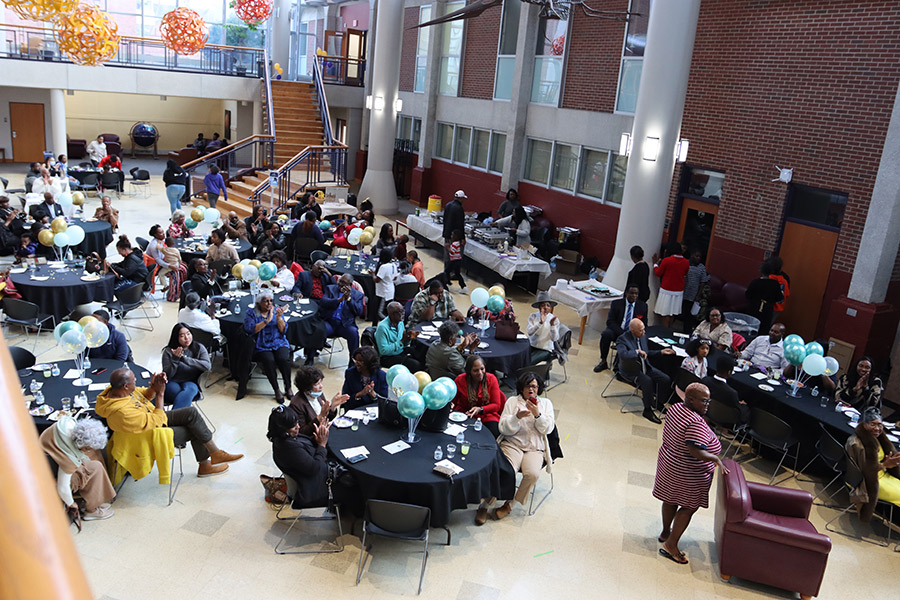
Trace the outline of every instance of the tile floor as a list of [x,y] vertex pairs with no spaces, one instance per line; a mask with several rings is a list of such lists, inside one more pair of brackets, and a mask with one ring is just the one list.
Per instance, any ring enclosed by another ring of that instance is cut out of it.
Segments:
[[[422,598],[471,600],[579,597],[586,598],[784,598],[792,595],[745,581],[721,582],[714,552],[712,510],[699,510],[681,543],[691,565],[681,567],[658,556],[655,538],[659,531],[659,504],[650,494],[661,429],[632,414],[619,414],[619,400],[599,397],[610,372],[597,375],[590,370],[597,360],[598,331],[588,331],[569,364],[569,382],[551,392],[566,457],[556,463],[554,492],[535,516],[527,517],[520,506],[506,520],[477,527],[473,524],[474,509],[452,513],[453,545],[441,546],[443,531],[435,529]],[[74,536],[82,562],[97,599],[114,600],[176,598],[184,600],[273,598],[277,597],[384,598],[415,595],[421,559],[414,545],[378,540],[359,587],[354,582],[360,539],[345,532],[345,551],[338,554],[276,556],[272,550],[286,526],[264,502],[259,473],[277,474],[265,434],[267,415],[274,405],[265,380],[253,380],[249,396],[235,403],[233,382],[222,382],[207,390],[204,409],[217,426],[216,440],[223,449],[247,455],[221,477],[198,479],[190,452],[185,453],[185,476],[173,505],[167,508],[167,488],[157,485],[155,473],[138,482],[128,480],[114,505],[116,516],[108,521],[86,523],[83,532]],[[820,597],[895,597],[898,553],[834,535],[834,546]],[[126,161],[148,167],[154,175],[150,200],[124,196],[113,203],[121,212],[121,229],[131,237],[144,236],[152,223],[165,223],[169,214],[160,176],[165,161]],[[162,350],[178,308],[166,302],[152,333],[135,331],[132,345],[137,363],[158,370]],[[509,290],[521,321],[528,315],[532,299],[520,290]],[[66,360],[45,335],[38,345],[42,360]],[[340,389],[342,369],[325,370],[327,394]],[[0,172],[18,186],[26,167],[6,164]],[[812,520],[821,531],[834,511],[814,506]],[[569,327],[578,328],[576,313],[560,305],[556,312]],[[422,251],[427,274],[440,268],[435,252]],[[745,465],[749,478],[763,481],[763,465]],[[331,532],[326,524],[309,530],[323,538]],[[85,205],[90,214],[99,203],[92,195]],[[790,481],[786,484],[814,490],[814,485]],[[544,491],[550,480],[544,475],[537,485]]]

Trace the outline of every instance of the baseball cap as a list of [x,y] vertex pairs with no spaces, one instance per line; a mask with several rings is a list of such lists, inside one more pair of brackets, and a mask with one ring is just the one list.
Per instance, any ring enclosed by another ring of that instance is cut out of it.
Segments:
[[467,198],[467,196],[463,190],[459,190],[455,192],[455,198]]

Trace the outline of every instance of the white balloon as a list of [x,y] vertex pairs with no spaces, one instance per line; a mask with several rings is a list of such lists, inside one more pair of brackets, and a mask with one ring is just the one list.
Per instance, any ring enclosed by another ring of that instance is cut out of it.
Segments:
[[817,376],[825,373],[826,367],[826,359],[820,355],[816,354],[810,354],[803,360],[803,370],[811,376]]
[[824,374],[830,376],[835,374],[839,371],[840,367],[839,362],[833,357],[829,356],[825,358],[826,368]]
[[72,225],[67,228],[66,232],[69,237],[69,245],[76,246],[84,241],[85,237],[85,233],[82,227],[77,225]]
[[362,229],[354,228],[348,235],[347,240],[349,244],[353,245],[357,245],[360,241],[362,234]]
[[251,282],[257,280],[259,275],[257,267],[249,264],[243,267],[242,274],[242,279],[247,282]]

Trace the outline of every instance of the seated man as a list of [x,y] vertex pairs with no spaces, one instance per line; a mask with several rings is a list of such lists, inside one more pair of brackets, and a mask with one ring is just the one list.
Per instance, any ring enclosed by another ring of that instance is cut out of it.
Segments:
[[250,241],[248,239],[246,223],[238,217],[237,213],[233,211],[229,212],[227,221],[223,223],[222,228],[226,233],[229,239],[237,239],[246,241]]
[[450,318],[458,322],[464,321],[464,317],[456,307],[451,294],[445,292],[443,285],[439,280],[434,279],[414,297],[412,304],[410,319],[410,327],[423,321],[442,320]]
[[178,322],[182,323],[190,328],[194,328],[211,333],[216,336],[221,336],[221,329],[219,321],[214,318],[215,307],[212,303],[208,304],[206,313],[202,309],[203,303],[198,294],[192,291],[185,296],[185,307],[179,310],[178,315]]
[[381,366],[385,368],[401,363],[405,365],[413,372],[420,370],[421,366],[419,362],[410,356],[409,342],[418,336],[418,332],[406,330],[403,322],[404,308],[399,302],[394,301],[389,303],[386,309],[388,315],[379,322],[375,334],[375,338]]
[[648,308],[646,303],[639,300],[639,288],[635,285],[629,285],[626,290],[624,298],[618,299],[611,303],[606,323],[608,327],[601,333],[600,348],[600,361],[592,370],[596,373],[608,369],[607,359],[611,343],[624,333],[630,322],[633,318],[638,318],[646,324],[646,317],[648,313]]
[[195,406],[164,412],[164,395],[167,381],[164,373],[154,373],[149,388],[136,388],[134,375],[129,368],[114,370],[110,377],[110,386],[97,397],[96,413],[106,419],[110,430],[131,433],[140,433],[154,428],[167,426],[175,428],[175,445],[191,442],[199,466],[198,477],[204,477],[220,474],[228,469],[227,463],[241,459],[244,455],[232,455],[218,448],[204,420]]
[[[618,370],[622,378],[633,383],[641,389],[644,408],[642,416],[652,422],[659,424],[660,420],[653,411],[654,406],[662,410],[663,400],[669,392],[671,383],[670,378],[664,373],[650,364],[647,358],[661,354],[674,354],[674,350],[667,348],[660,351],[649,352],[645,335],[645,325],[640,319],[634,318],[629,322],[629,330],[621,335],[617,340],[617,348],[619,360]],[[627,363],[639,365],[636,370],[632,370]]]
[[100,161],[98,166],[101,168],[105,168],[122,170],[122,164],[121,160],[118,155],[114,154],[109,154]]
[[53,193],[48,191],[43,193],[44,202],[40,204],[32,206],[30,211],[35,220],[39,222],[46,218],[51,221],[57,217],[64,216],[63,210],[61,206],[55,202]]
[[332,284],[327,287],[323,296],[319,302],[321,319],[324,323],[327,338],[336,337],[343,337],[347,342],[348,351],[351,356],[359,345],[359,333],[356,323],[356,318],[362,316],[364,312],[364,294],[357,290],[353,289],[353,277],[349,274],[343,274],[336,285]]
[[292,295],[311,299],[320,300],[324,295],[326,289],[333,281],[324,261],[320,259],[314,263],[309,271],[304,271],[300,272],[291,291]]
[[711,398],[729,406],[740,410],[740,424],[748,424],[750,417],[750,409],[746,402],[740,399],[737,391],[728,384],[727,380],[732,374],[736,362],[730,355],[723,353],[718,358],[715,374],[704,377],[701,382],[709,388]]
[[32,193],[33,184],[35,180],[41,178],[41,174],[40,170],[41,166],[39,162],[31,162],[29,170],[25,177],[24,186],[26,193]]
[[426,370],[433,380],[446,376],[454,379],[465,371],[465,353],[473,353],[478,347],[480,340],[475,333],[468,334],[457,344],[460,330],[459,325],[452,321],[445,321],[438,329],[440,341],[433,344],[428,350],[426,356]]
[[784,356],[783,339],[786,327],[780,323],[775,323],[770,327],[768,336],[759,335],[740,353],[739,357],[745,359],[755,366],[765,369],[770,368],[785,369],[789,364]]
[[131,359],[132,353],[128,345],[124,334],[108,321],[110,321],[110,314],[105,310],[99,309],[93,312],[93,316],[108,327],[109,331],[109,337],[106,343],[98,347],[89,349],[88,356],[93,359],[112,359],[123,362]]

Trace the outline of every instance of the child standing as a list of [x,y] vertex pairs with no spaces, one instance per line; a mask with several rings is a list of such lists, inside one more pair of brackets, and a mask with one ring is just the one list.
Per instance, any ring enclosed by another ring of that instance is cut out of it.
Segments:
[[418,282],[421,290],[424,286],[425,282],[424,267],[415,250],[409,250],[405,259],[410,263],[410,272]]
[[393,301],[395,292],[395,285],[394,281],[399,274],[397,265],[393,260],[393,252],[391,248],[382,248],[380,252],[377,266],[373,278],[375,282],[375,290],[379,305],[377,316],[372,324],[377,327],[379,321],[383,319],[386,315],[386,308],[387,304]]
[[461,289],[460,293],[467,294],[468,290],[461,273],[462,265],[462,254],[465,243],[465,239],[462,230],[456,229],[451,234],[451,241],[448,248],[448,259],[445,265],[444,272],[448,285],[455,278],[459,283]]

